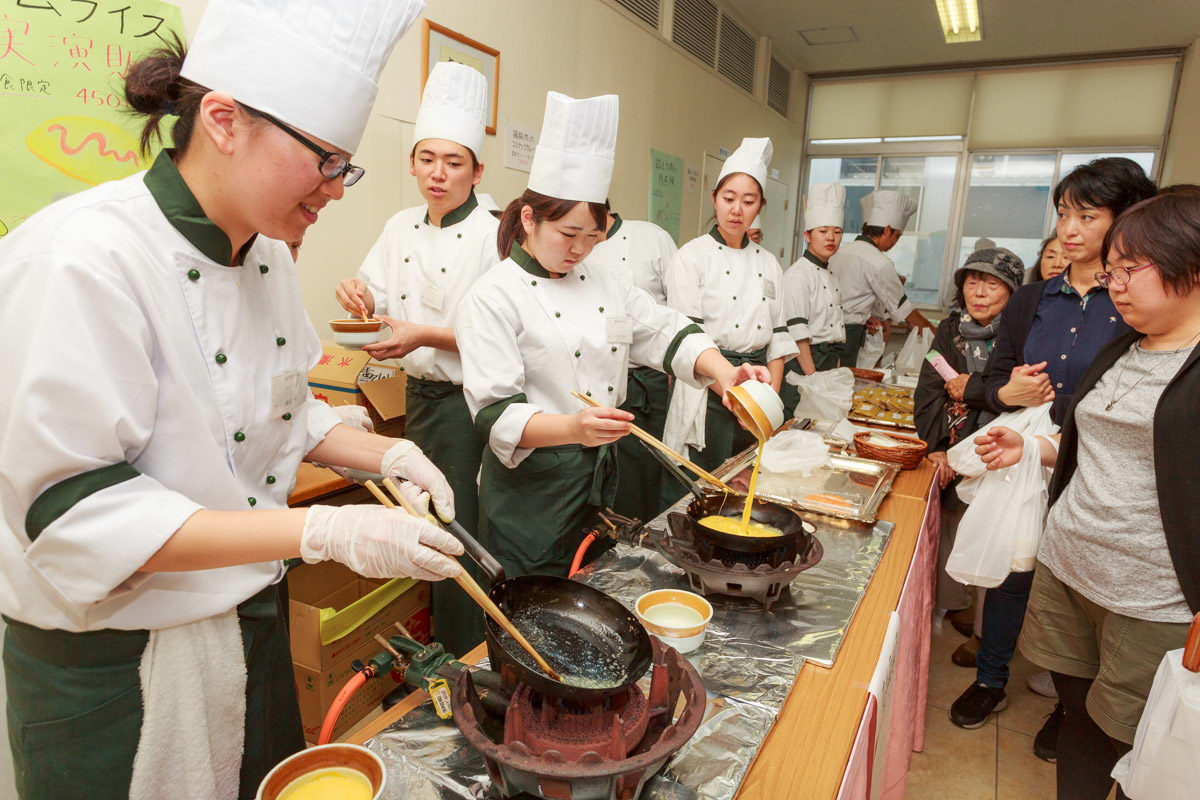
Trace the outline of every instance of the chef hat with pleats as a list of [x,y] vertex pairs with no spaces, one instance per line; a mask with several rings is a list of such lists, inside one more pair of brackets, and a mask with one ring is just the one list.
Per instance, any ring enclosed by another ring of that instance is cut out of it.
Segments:
[[806,199],[804,215],[804,230],[808,231],[820,227],[843,227],[846,190],[839,182],[814,184],[810,187]]
[[739,172],[748,174],[758,182],[760,191],[765,191],[766,181],[769,164],[773,155],[773,146],[769,138],[744,138],[738,148],[726,159],[718,177],[717,184],[728,175]]
[[396,42],[406,32],[424,8],[422,0],[210,0],[185,59],[179,75],[211,90],[225,92],[241,103],[267,113],[312,136],[351,153],[357,149],[378,91],[378,78]]
[[890,226],[897,231],[903,232],[909,219],[917,210],[917,202],[905,194],[894,190],[877,190],[862,197],[860,201],[865,224],[880,227]]
[[484,209],[490,212],[498,212],[502,210],[493,197],[487,193],[476,193],[477,204]]
[[485,135],[487,100],[487,83],[483,75],[477,70],[463,64],[451,62],[438,62],[430,72],[425,85],[414,128],[413,142],[419,142],[426,139],[443,139],[468,147],[478,159]]
[[528,188],[543,195],[566,200],[605,203],[613,171],[619,107],[618,95],[606,95],[583,99],[576,99],[551,91],[547,95],[544,119],[531,166]]

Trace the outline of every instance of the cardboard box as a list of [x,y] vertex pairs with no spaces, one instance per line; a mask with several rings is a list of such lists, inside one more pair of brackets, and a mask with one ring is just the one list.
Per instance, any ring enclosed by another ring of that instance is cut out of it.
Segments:
[[406,375],[399,368],[374,361],[364,351],[345,349],[331,342],[323,342],[322,360],[309,372],[309,385],[314,397],[323,400],[331,406],[354,404],[365,406],[378,431],[382,435],[399,436],[403,433]]
[[[306,739],[315,743],[326,713],[337,694],[353,674],[352,662],[357,658],[365,662],[383,649],[372,638],[377,633],[386,637],[396,633],[392,623],[399,621],[418,641],[430,642],[429,583],[405,578],[383,581],[364,579],[335,561],[296,567],[288,574],[290,627],[292,657]],[[335,738],[358,721],[398,684],[387,674],[366,682],[342,711],[334,731]]]

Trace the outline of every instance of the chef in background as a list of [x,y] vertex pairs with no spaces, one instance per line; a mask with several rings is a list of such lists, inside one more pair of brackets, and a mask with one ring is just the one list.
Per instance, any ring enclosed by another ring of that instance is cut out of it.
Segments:
[[[454,491],[457,520],[472,534],[478,526],[477,479],[484,442],[475,432],[463,393],[463,372],[453,328],[462,298],[482,274],[499,262],[495,245],[498,222],[474,194],[485,166],[477,160],[484,140],[488,89],[483,75],[468,65],[441,61],[429,72],[415,124],[409,168],[426,203],[398,212],[386,224],[355,277],[343,280],[336,289],[336,299],[351,315],[374,314],[391,328],[390,338],[361,348],[377,360],[396,358],[407,375],[405,435],[435,458]],[[456,582],[443,582],[432,586],[433,634],[449,652],[463,654],[483,640],[482,613]]]
[[0,397],[0,610],[8,623],[3,650],[9,730],[17,788],[21,798],[250,798],[271,766],[304,746],[286,626],[285,559],[336,560],[365,576],[435,579],[457,575],[461,544],[429,522],[375,505],[289,509],[286,501],[302,458],[408,478],[430,490],[436,510],[453,515],[453,496],[442,475],[412,443],[351,429],[307,390],[307,373],[322,351],[304,307],[287,242],[300,240],[323,208],[364,174],[351,160],[365,128],[385,60],[424,5],[410,0],[211,0],[186,55],[178,42],[132,66],[125,80],[125,99],[145,120],[143,148],[168,120],[173,147],[160,153],[149,170],[81,192],[42,209],[0,242],[0,367],[13,389]]
[[886,254],[899,240],[910,218],[917,210],[917,202],[902,192],[891,190],[877,190],[861,198],[864,222],[861,235],[845,245],[831,258],[829,267],[838,284],[842,299],[846,332],[840,360],[843,366],[854,366],[865,337],[867,323],[876,307],[881,308],[888,320],[895,322],[906,321],[915,328],[934,328],[921,312],[915,308],[905,293],[903,282],[892,261]]

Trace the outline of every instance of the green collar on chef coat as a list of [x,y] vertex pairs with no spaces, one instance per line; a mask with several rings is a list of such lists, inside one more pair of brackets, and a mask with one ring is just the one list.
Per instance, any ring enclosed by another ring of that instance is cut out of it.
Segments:
[[606,232],[606,240],[612,238],[620,228],[622,224],[622,220],[617,213],[610,213],[614,220],[612,224]]
[[827,269],[828,267],[828,263],[822,261],[809,250],[806,249],[802,256],[820,268]]
[[[175,150],[165,148],[156,158],[144,178],[144,183],[169,223],[206,257],[224,267],[234,263],[231,242],[227,234],[209,219],[179,172],[172,158]],[[238,255],[238,264],[255,240],[257,234],[253,234]]]
[[528,273],[537,277],[546,278],[550,278],[561,277],[553,275],[543,267],[538,262],[534,257],[522,248],[515,240],[510,248],[509,257]]
[[[458,207],[443,216],[439,227],[444,229],[462,221],[467,218],[470,214],[479,204],[472,188],[466,201]],[[424,219],[424,224],[431,224],[428,209]]]
[[878,245],[870,238],[861,234],[856,237],[855,241],[860,241],[865,242],[869,244],[874,248],[878,250]]
[[[721,245],[728,246],[724,238],[720,232],[718,225],[714,225],[708,234]],[[751,241],[748,235],[744,233],[742,243],[735,249],[744,249]]]

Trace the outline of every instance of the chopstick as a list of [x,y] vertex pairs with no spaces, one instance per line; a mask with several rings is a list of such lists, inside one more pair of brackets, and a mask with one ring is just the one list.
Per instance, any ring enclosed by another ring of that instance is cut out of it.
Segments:
[[[631,424],[631,431],[637,438],[668,456],[680,464],[686,467],[702,479],[727,492],[735,492],[730,486],[718,478],[692,462],[638,426]],[[595,407],[601,407],[603,404],[586,395],[577,391],[573,391],[572,395],[586,404]]]
[[[464,567],[454,579],[474,601],[533,658],[539,667],[555,680],[561,682],[562,678],[535,649],[483,590]],[[419,511],[410,503],[390,477],[383,478],[383,484],[407,512],[414,516],[423,518]],[[395,508],[395,504],[369,479],[364,485],[385,507]]]

